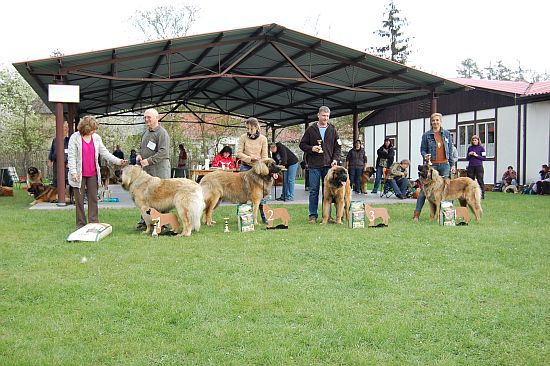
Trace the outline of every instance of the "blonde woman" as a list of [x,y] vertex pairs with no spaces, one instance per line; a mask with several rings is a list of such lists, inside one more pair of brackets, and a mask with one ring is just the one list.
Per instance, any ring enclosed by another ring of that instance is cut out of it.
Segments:
[[98,208],[98,188],[100,184],[101,175],[100,177],[99,155],[116,165],[126,165],[128,161],[118,158],[110,153],[104,145],[101,138],[96,132],[99,127],[97,120],[91,116],[86,116],[79,122],[77,131],[70,137],[68,145],[68,156],[69,184],[75,188],[76,216],[76,228],[78,229],[86,225],[87,223],[84,207],[84,193],[87,193],[88,205],[88,223],[99,223]]
[[[266,137],[261,134],[259,122],[256,118],[251,117],[246,120],[245,123],[247,129],[247,133],[240,135],[236,157],[241,160],[240,171],[245,171],[250,170],[255,163],[263,159],[268,158],[268,142]],[[263,211],[263,204],[267,202],[264,197],[261,202],[259,208],[261,218],[264,224],[268,224]]]

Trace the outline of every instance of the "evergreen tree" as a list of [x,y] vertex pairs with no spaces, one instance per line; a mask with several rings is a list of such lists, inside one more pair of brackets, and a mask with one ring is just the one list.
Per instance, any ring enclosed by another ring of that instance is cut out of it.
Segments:
[[367,50],[376,55],[387,59],[405,64],[410,53],[410,38],[404,36],[404,27],[408,24],[406,18],[400,16],[400,12],[396,7],[394,1],[391,0],[386,7],[386,11],[384,14],[384,19],[382,22],[382,29],[373,32],[382,38],[384,45],[379,47],[371,47]]
[[478,67],[476,62],[470,58],[467,58],[461,62],[461,64],[457,70],[456,69],[458,77],[467,78],[472,78],[477,77],[481,79],[483,76],[481,72]]

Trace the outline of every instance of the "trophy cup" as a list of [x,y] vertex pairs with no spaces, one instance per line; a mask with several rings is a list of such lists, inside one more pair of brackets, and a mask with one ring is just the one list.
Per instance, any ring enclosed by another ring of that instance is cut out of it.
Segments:
[[224,217],[224,233],[226,233],[230,232],[229,230],[229,226],[228,222],[229,218],[228,217]]
[[325,153],[324,152],[322,148],[322,141],[323,140],[319,139],[317,141],[319,148],[319,149],[318,153],[323,154],[321,153]]

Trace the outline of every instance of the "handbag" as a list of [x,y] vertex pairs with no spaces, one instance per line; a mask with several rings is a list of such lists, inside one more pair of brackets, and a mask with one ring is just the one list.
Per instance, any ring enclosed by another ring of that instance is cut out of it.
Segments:
[[388,159],[382,158],[380,158],[379,161],[379,166],[388,168],[389,167],[388,164]]

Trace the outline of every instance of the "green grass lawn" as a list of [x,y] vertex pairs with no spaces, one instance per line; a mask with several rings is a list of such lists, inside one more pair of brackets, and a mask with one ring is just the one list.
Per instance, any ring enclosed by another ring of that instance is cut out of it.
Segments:
[[113,233],[99,243],[69,243],[64,240],[74,227],[74,210],[46,212],[26,209],[31,199],[19,190],[14,198],[0,197],[0,365],[200,364],[299,364],[399,364],[540,365],[550,363],[550,228],[550,197],[487,193],[482,222],[460,227],[442,227],[427,221],[427,206],[419,223],[412,223],[413,203],[387,205],[391,218],[389,227],[352,230],[340,225],[308,225],[306,205],[287,206],[292,216],[289,230],[262,230],[241,234],[236,231],[236,219],[232,219],[229,233],[223,233],[223,216],[235,217],[235,206],[223,206],[213,213],[218,223],[188,237],[147,237],[133,230],[138,217],[137,209],[100,210],[101,221],[113,224]]

